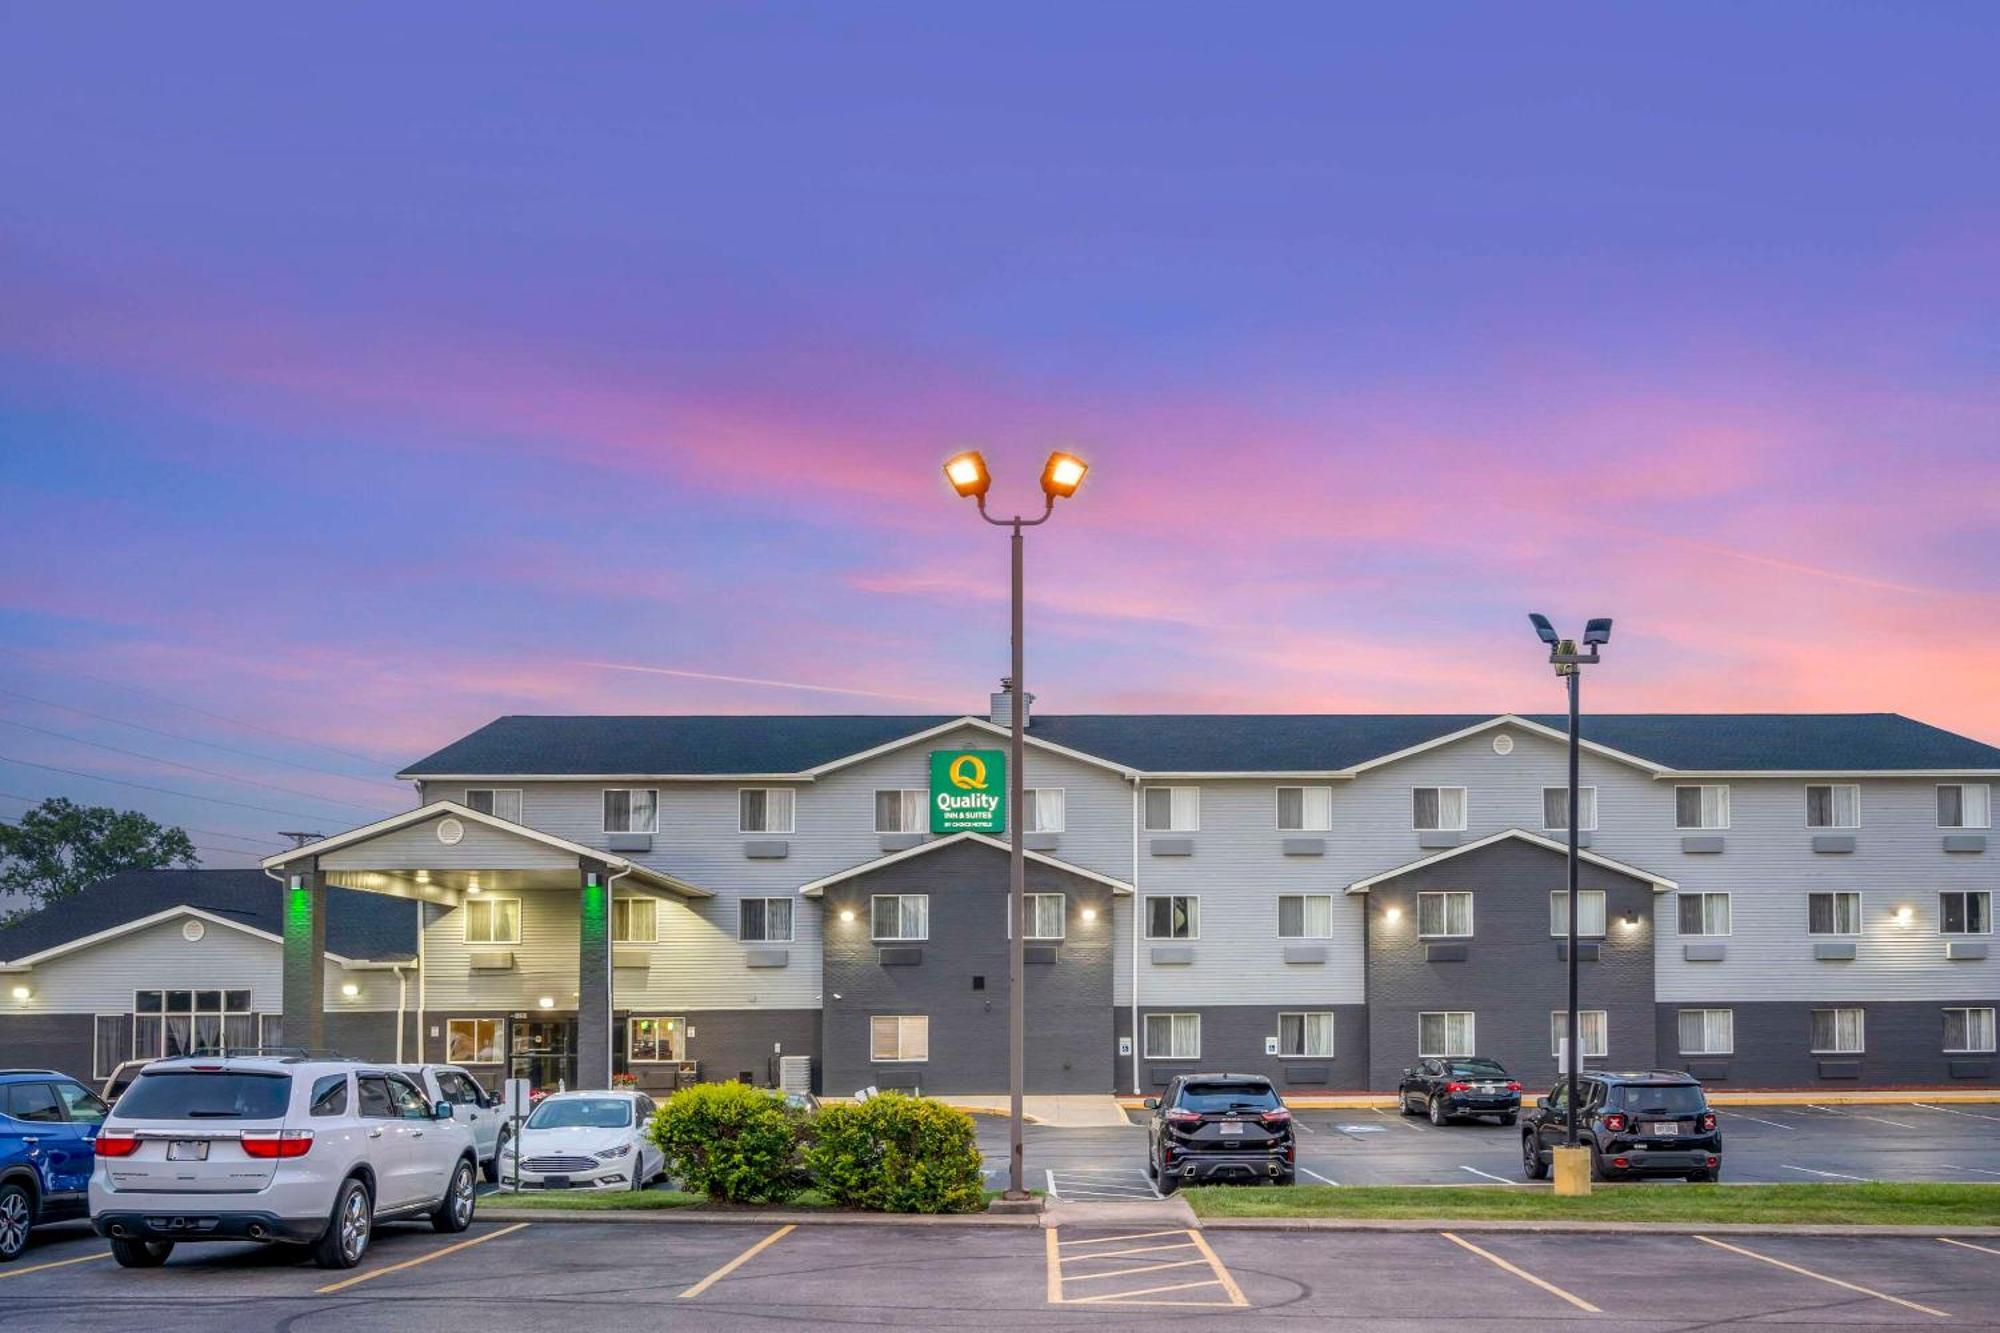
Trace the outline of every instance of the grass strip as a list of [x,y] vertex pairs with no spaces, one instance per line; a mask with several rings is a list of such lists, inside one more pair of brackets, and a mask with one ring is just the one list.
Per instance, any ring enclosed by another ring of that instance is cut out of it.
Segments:
[[1545,1189],[1517,1187],[1354,1187],[1304,1186],[1255,1188],[1216,1186],[1187,1188],[1182,1192],[1198,1216],[1225,1218],[1284,1218],[1571,1221],[1979,1226],[2000,1226],[2000,1184],[1884,1183],[1841,1184],[1600,1185],[1586,1198],[1560,1198]]

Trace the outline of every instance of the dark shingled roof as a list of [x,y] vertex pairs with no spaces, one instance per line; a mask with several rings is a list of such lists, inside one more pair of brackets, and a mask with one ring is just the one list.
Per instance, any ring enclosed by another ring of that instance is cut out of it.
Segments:
[[[404,769],[407,775],[735,774],[800,772],[955,720],[950,716],[515,716],[502,717]],[[1342,770],[1490,720],[1493,714],[1255,715],[1036,715],[1029,735],[1142,772],[1280,772]],[[1863,771],[2000,769],[2000,749],[1894,714],[1591,714],[1582,720],[1585,738],[1668,768],[1689,770],[1858,772]],[[1566,724],[1562,715],[1524,715],[1560,731]]]
[[[0,921],[0,960],[17,959],[174,908],[191,906],[275,935],[282,935],[281,886],[257,869],[127,871],[113,875],[51,905]],[[415,959],[417,904],[385,895],[329,887],[327,894],[327,950],[346,958],[383,962]]]

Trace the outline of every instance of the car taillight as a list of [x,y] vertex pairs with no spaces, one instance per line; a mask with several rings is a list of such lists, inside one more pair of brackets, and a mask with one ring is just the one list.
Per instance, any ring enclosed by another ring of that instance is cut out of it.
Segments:
[[1261,1123],[1268,1127],[1282,1126],[1289,1123],[1292,1119],[1291,1112],[1285,1108],[1279,1108],[1262,1113],[1259,1118]]
[[1604,1116],[1604,1126],[1607,1131],[1614,1133],[1621,1133],[1626,1130],[1628,1123],[1627,1117],[1621,1113],[1609,1113]]
[[1445,1088],[1446,1093],[1458,1093],[1468,1091],[1470,1087],[1468,1083],[1458,1081],[1448,1082]]
[[1712,1112],[1705,1112],[1698,1119],[1699,1130],[1703,1132],[1711,1132],[1717,1128],[1717,1116]]
[[1506,1086],[1508,1092],[1518,1093],[1523,1091],[1523,1085],[1517,1081],[1509,1081]]
[[243,1133],[241,1141],[243,1150],[248,1157],[259,1159],[289,1159],[303,1157],[309,1152],[313,1142],[314,1132],[310,1130],[283,1130],[279,1131],[253,1131]]
[[1165,1119],[1171,1124],[1186,1126],[1199,1124],[1202,1120],[1201,1113],[1177,1108],[1166,1112]]
[[136,1136],[129,1135],[100,1133],[95,1140],[95,1152],[100,1157],[118,1158],[129,1157],[136,1152],[139,1142]]

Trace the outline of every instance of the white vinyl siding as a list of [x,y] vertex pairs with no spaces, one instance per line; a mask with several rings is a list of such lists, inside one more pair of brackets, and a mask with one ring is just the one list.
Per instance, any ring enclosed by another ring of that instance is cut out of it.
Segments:
[[1941,934],[1981,935],[1990,933],[1992,928],[1991,907],[1991,892],[1982,891],[1953,891],[1940,893],[1939,930]]
[[926,804],[926,792],[920,789],[887,789],[874,792],[874,827],[876,832],[886,834],[909,834],[925,832]]
[[876,895],[871,898],[871,938],[877,941],[922,941],[928,939],[928,894],[904,894],[900,895]]
[[1200,788],[1191,786],[1147,787],[1143,793],[1143,807],[1144,829],[1149,832],[1193,832],[1200,828]]
[[470,809],[516,823],[522,823],[522,792],[518,789],[487,789],[466,789],[464,804]]
[[1811,828],[1853,829],[1860,827],[1859,786],[1850,784],[1837,785],[1809,785],[1805,788],[1806,810],[1806,825]]
[[1848,891],[1816,892],[1808,894],[1807,934],[1817,936],[1859,936],[1862,932],[1861,893]]
[[1332,1058],[1335,1054],[1335,1015],[1331,1012],[1281,1012],[1278,1016],[1279,1057],[1301,1057]]
[[789,898],[746,898],[739,901],[739,941],[764,943],[789,942],[794,938],[793,914],[795,905]]
[[655,833],[658,829],[658,793],[656,789],[610,788],[602,791],[602,832],[607,833]]
[[1462,890],[1418,893],[1418,932],[1420,938],[1449,937],[1470,937],[1473,933],[1473,894]]
[[1466,829],[1468,804],[1466,788],[1459,786],[1442,787],[1418,787],[1412,789],[1412,827],[1420,831],[1462,831]]
[[1475,1052],[1475,1017],[1472,1011],[1443,1011],[1419,1013],[1418,1054],[1420,1058],[1455,1058],[1472,1056]]
[[[1568,830],[1568,788],[1560,786],[1543,788],[1543,827],[1547,830]],[[1578,790],[1579,816],[1578,832],[1595,831],[1598,826],[1597,803],[1597,788],[1593,786],[1580,786]]]
[[1333,897],[1327,894],[1285,894],[1278,897],[1278,937],[1283,938],[1310,939],[1327,939],[1333,936]]
[[637,1016],[627,1019],[627,1051],[629,1060],[638,1063],[678,1062],[685,1059],[685,1023],[678,1017]]
[[513,898],[467,897],[461,909],[464,914],[464,944],[475,945],[519,944],[521,940],[521,899]]
[[652,898],[626,897],[614,899],[612,914],[612,942],[620,944],[649,944],[658,942],[658,902]]
[[[1578,890],[1579,914],[1577,933],[1580,938],[1602,938],[1606,932],[1606,895],[1602,890]],[[1550,935],[1567,939],[1568,929],[1568,890],[1558,890],[1550,892]]]
[[738,832],[743,833],[770,834],[791,834],[795,832],[795,792],[789,788],[743,788],[738,791],[739,817]]
[[871,1018],[871,1061],[879,1063],[915,1063],[928,1061],[928,1015],[900,1015],[896,1016],[875,1016]]
[[1683,1009],[1678,1012],[1679,1053],[1683,1055],[1728,1055],[1733,1053],[1733,1009],[1720,1008],[1716,1009]]
[[1200,938],[1200,897],[1195,895],[1149,895],[1146,899],[1146,938],[1157,940],[1188,940]]
[[1032,833],[1060,833],[1066,830],[1066,789],[1061,787],[1024,788],[1023,797],[1026,821],[1024,830]]
[[1330,831],[1332,827],[1332,788],[1328,786],[1281,786],[1276,789],[1276,826],[1279,831],[1294,832],[1315,832]]
[[1810,1049],[1813,1054],[1860,1054],[1865,1052],[1865,1011],[1857,1007],[1812,1009],[1810,1017]]
[[1723,830],[1730,827],[1730,787],[1726,785],[1694,785],[1676,787],[1676,828],[1684,830]]
[[1996,1048],[1995,1021],[1995,1009],[1991,1007],[1944,1008],[1944,1052],[1955,1054],[1993,1053]]
[[1201,1054],[1201,1016],[1197,1013],[1148,1013],[1144,1019],[1144,1056],[1148,1059],[1165,1059],[1188,1060],[1199,1059]]
[[[1584,1059],[1605,1058],[1608,1052],[1608,1018],[1607,1011],[1579,1010],[1578,1016],[1582,1037],[1582,1055]],[[1550,1053],[1552,1058],[1560,1058],[1562,1040],[1567,1033],[1567,1010],[1552,1011]]]
[[1678,895],[1678,932],[1683,936],[1726,936],[1731,934],[1731,906],[1729,893],[1683,893]]
[[1941,784],[1936,789],[1937,813],[1937,826],[1944,828],[1984,829],[1990,827],[1991,784]]

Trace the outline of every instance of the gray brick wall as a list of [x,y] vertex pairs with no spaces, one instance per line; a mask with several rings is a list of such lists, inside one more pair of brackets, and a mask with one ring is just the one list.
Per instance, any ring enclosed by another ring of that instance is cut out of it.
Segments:
[[65,1073],[95,1088],[92,1065],[95,1018],[90,1014],[44,1013],[0,1016],[0,1068],[46,1068]]
[[[1657,1045],[1663,1067],[1688,1070],[1709,1083],[1749,1089],[1844,1089],[1900,1085],[1935,1086],[1992,1083],[2000,1062],[1994,1055],[1946,1054],[1943,1050],[1943,1008],[1956,1002],[1900,1001],[1839,1002],[1839,1007],[1863,1008],[1865,1052],[1857,1056],[1814,1054],[1810,1049],[1810,1011],[1836,1005],[1789,1002],[1720,1002],[1705,1004],[1689,1001],[1657,1005]],[[1733,1010],[1734,1054],[1720,1057],[1678,1054],[1678,1013],[1683,1008],[1721,1008]],[[1986,1006],[2000,1005],[2000,995],[1983,1001]]]
[[[1140,1043],[1139,1094],[1151,1095],[1177,1074],[1198,1072],[1263,1074],[1282,1092],[1356,1091],[1366,1088],[1369,1075],[1367,1010],[1365,1006],[1307,1003],[1280,1005],[1207,1006],[1141,1005],[1141,1024],[1148,1013],[1198,1013],[1201,1017],[1201,1059],[1192,1061],[1146,1059]],[[1333,1058],[1278,1057],[1265,1055],[1265,1040],[1278,1036],[1278,1014],[1304,1011],[1332,1012],[1335,1016],[1335,1042]],[[1131,1056],[1117,1056],[1114,1040],[1112,1089],[1127,1090],[1132,1085]],[[1121,1005],[1113,1018],[1117,1039],[1131,1035],[1131,1011]]]

